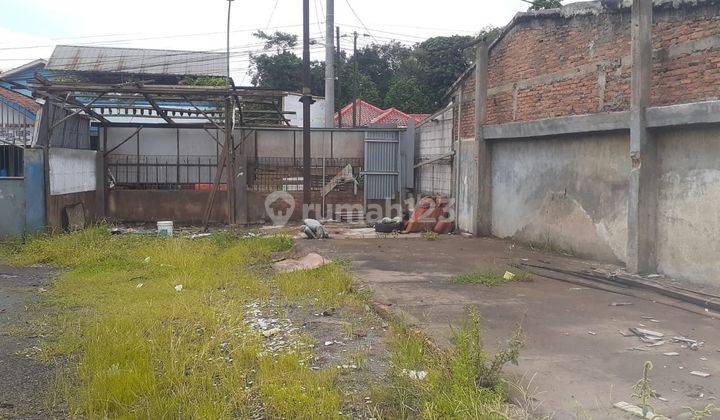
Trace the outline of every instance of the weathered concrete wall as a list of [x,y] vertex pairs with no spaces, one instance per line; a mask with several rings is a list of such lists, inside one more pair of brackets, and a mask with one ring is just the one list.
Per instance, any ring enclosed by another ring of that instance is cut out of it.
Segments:
[[625,261],[627,241],[627,180],[630,167],[628,156],[628,135],[622,134],[584,135],[500,142],[493,144],[492,234],[505,238],[509,237],[546,248],[570,252],[574,254],[612,262]]
[[475,233],[475,213],[477,190],[477,150],[474,139],[466,139],[456,143],[456,150],[458,150],[458,159],[455,160],[459,163],[458,180],[458,188],[457,209],[458,227],[461,232]]
[[25,227],[25,191],[24,180],[21,178],[0,178],[0,238],[16,235],[24,233]]
[[[178,223],[201,223],[203,213],[210,194],[210,191],[193,191],[185,190],[173,191],[151,190],[109,190],[106,196],[107,202],[106,206],[108,218],[113,221],[132,222],[151,222],[163,220],[172,220]],[[213,222],[223,222],[227,220],[227,193],[221,191],[216,197],[211,218]]]
[[678,278],[720,286],[720,126],[687,129],[659,130],[653,133],[658,144],[658,152],[660,160],[660,178],[659,187],[657,253],[659,271]]
[[[453,151],[453,109],[449,108],[435,115],[416,128],[415,151],[415,164],[434,160]],[[420,167],[415,170],[416,181],[415,186],[415,193],[437,195],[450,196],[453,190],[452,182],[454,178],[452,170],[452,158],[447,158]]]
[[95,191],[97,186],[96,166],[97,162],[97,152],[89,150],[82,150],[58,148],[49,148],[49,171],[50,195],[58,195],[91,191]]

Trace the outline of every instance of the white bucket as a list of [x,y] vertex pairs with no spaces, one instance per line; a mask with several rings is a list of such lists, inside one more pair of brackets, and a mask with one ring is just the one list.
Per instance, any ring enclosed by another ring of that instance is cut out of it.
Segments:
[[172,237],[173,235],[173,221],[158,221],[157,223],[157,227],[158,235],[161,236],[165,236]]

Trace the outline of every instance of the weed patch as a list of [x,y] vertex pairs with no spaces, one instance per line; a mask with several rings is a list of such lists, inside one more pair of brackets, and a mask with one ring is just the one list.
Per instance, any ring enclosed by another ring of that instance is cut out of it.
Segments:
[[[263,274],[271,253],[287,250],[292,241],[285,237],[239,238],[232,234],[218,234],[199,240],[129,235],[111,236],[106,228],[100,227],[69,234],[29,238],[25,243],[13,242],[2,246],[1,256],[11,265],[53,264],[67,269],[43,296],[52,313],[40,322],[50,326],[49,338],[42,345],[43,356],[49,359],[61,357],[69,362],[59,374],[54,397],[66,405],[69,417],[186,418],[248,418],[259,412],[285,418],[312,417],[311,412],[329,418],[339,412],[340,396],[329,373],[310,371],[303,363],[305,356],[287,353],[274,355],[263,352],[263,337],[245,324],[245,305],[251,301],[269,301],[274,283]],[[343,277],[332,296],[351,287]],[[305,292],[293,294],[288,288],[288,297],[302,296]],[[341,279],[340,273],[328,273],[330,277]],[[316,290],[313,285],[305,293]]]
[[527,281],[530,276],[529,272],[523,271],[522,273],[516,274],[510,278],[506,278],[504,274],[500,274],[492,272],[483,272],[465,273],[452,277],[450,281],[456,284],[479,284],[490,287],[500,286],[507,283],[515,281]]
[[402,324],[393,325],[395,337],[392,346],[392,364],[388,386],[375,390],[376,414],[384,418],[456,418],[501,419],[508,418],[505,389],[500,377],[501,369],[508,363],[515,363],[523,344],[520,331],[508,342],[506,348],[494,357],[488,357],[483,349],[479,315],[475,310],[469,310],[466,324],[454,332],[453,345],[450,351],[439,354],[429,349],[423,339]]

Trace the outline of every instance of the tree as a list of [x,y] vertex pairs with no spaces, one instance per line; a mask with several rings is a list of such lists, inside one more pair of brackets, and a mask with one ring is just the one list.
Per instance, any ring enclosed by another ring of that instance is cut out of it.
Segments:
[[529,10],[536,10],[551,9],[558,8],[562,6],[561,0],[533,0],[532,3],[533,3]]
[[430,101],[433,108],[438,107],[445,92],[469,66],[472,53],[472,49],[467,49],[474,39],[469,36],[432,37],[419,44],[413,53],[417,60],[419,69],[418,81],[427,88],[431,96]]
[[284,32],[277,31],[273,34],[269,34],[261,30],[257,30],[252,36],[265,41],[264,51],[268,51],[275,49],[277,54],[293,49],[298,45],[298,39],[297,35]]
[[394,107],[408,113],[424,113],[431,112],[432,108],[431,99],[432,96],[421,85],[415,77],[404,76],[400,76],[393,79],[390,84],[385,99],[385,107]]

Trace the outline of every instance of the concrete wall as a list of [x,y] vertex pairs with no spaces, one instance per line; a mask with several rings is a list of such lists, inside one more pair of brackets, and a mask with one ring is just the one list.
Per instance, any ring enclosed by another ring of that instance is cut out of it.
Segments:
[[477,190],[477,150],[475,144],[474,139],[465,139],[456,143],[456,150],[458,150],[458,157],[456,160],[459,166],[458,175],[458,188],[457,207],[458,229],[463,232],[475,233],[475,213]]
[[16,235],[24,233],[25,227],[25,191],[24,180],[21,178],[0,178],[0,238]]
[[657,242],[658,268],[662,272],[675,277],[712,284],[716,286],[720,285],[720,126],[709,127],[657,130],[654,134],[658,142],[658,150],[660,161],[660,173],[658,211],[658,233]]
[[49,148],[49,171],[50,195],[59,195],[91,191],[95,191],[97,187],[96,163],[97,159],[97,152],[88,150],[65,149],[59,148]]
[[492,235],[505,238],[509,237],[550,249],[567,251],[577,255],[613,262],[624,261],[627,247],[627,179],[631,164],[627,158],[629,146],[627,133],[569,136],[498,142],[492,145],[493,172],[492,193]]
[[[283,100],[283,111],[295,112],[295,114],[284,115],[290,120],[290,125],[297,127],[303,127],[303,105],[300,101],[302,96],[299,94],[288,94]],[[311,127],[325,127],[325,110],[326,102],[324,98],[318,97],[314,97],[315,102],[311,106]]]
[[[425,123],[417,127],[415,143],[415,164],[430,161],[452,152],[453,148],[453,109],[449,108],[428,119]],[[416,181],[415,192],[421,194],[442,195],[448,197],[452,194],[454,189],[452,183],[454,179],[452,168],[452,158],[446,158],[431,164],[423,165],[415,170]]]
[[[180,223],[196,224],[200,222],[210,194],[210,191],[172,191],[150,190],[109,190],[106,197],[106,203],[107,215],[110,220],[126,222],[150,222],[164,220],[170,220]],[[227,193],[221,191],[216,197],[211,218],[213,222],[223,222],[227,220]]]

